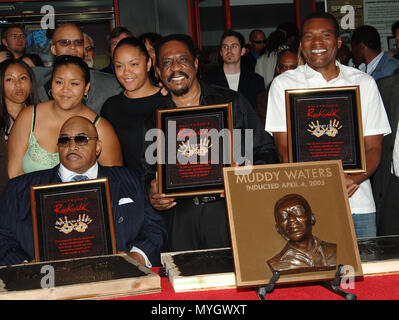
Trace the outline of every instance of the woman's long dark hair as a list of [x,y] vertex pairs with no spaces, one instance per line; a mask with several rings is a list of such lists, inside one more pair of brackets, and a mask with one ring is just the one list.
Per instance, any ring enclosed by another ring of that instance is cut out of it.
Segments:
[[32,70],[26,63],[18,59],[11,58],[13,59],[8,59],[0,63],[0,130],[4,130],[6,133],[9,129],[11,124],[11,117],[8,112],[5,100],[5,91],[4,87],[5,75],[7,69],[12,65],[18,64],[19,65],[26,69],[26,70],[29,75],[31,83],[30,93],[25,103],[27,106],[39,103],[39,100],[37,90],[37,84],[36,79]]
[[267,54],[269,57],[271,53],[277,51],[281,46],[285,45],[287,41],[285,32],[279,29],[277,29],[271,33],[267,39],[266,45],[262,52],[262,54]]

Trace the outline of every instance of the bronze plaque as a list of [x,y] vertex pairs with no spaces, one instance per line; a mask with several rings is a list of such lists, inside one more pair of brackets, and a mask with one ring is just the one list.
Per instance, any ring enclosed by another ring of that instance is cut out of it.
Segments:
[[32,218],[35,247],[35,261],[41,261],[56,260],[112,254],[116,253],[116,244],[108,182],[107,178],[36,186],[31,187]]
[[342,87],[311,89],[304,89],[286,90],[286,101],[288,144],[288,154],[290,162],[318,161],[323,160],[342,160],[344,170],[349,173],[366,172],[366,168],[359,91],[359,86]]
[[362,270],[350,208],[343,176],[344,176],[341,162],[337,160],[326,160],[326,161],[265,165],[249,167],[224,168],[225,188],[237,282],[237,286],[259,286],[268,284],[273,271],[280,271],[280,277],[277,283],[284,283],[314,281],[322,281],[334,278],[338,265],[351,266],[356,276],[362,276]]
[[223,175],[222,170],[224,166],[230,166],[232,159],[232,118],[231,103],[221,105],[203,106],[157,110],[157,126],[164,135],[164,139],[158,138],[158,185],[160,192],[170,196],[188,196],[202,194],[213,194],[223,192]]

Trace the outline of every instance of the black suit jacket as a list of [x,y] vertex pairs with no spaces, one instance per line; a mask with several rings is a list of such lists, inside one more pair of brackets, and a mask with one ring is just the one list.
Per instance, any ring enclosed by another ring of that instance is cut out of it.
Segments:
[[[160,265],[160,253],[166,238],[166,230],[164,224],[163,217],[151,207],[145,199],[143,177],[137,173],[124,167],[105,167],[99,166],[98,177],[108,177],[112,204],[117,246],[117,251],[129,251],[134,246],[142,250],[154,266]],[[34,248],[30,199],[30,186],[35,185],[57,183],[61,182],[58,173],[58,164],[56,167],[23,175],[10,180],[0,200],[0,265],[18,264],[25,260],[34,260]],[[131,198],[132,202],[119,205],[120,198]]]
[[381,161],[371,180],[373,189],[373,193],[377,211],[377,234],[380,235],[392,234],[392,231],[399,232],[399,215],[392,208],[397,206],[399,193],[399,179],[395,175],[391,174],[391,164],[396,134],[398,126],[399,116],[399,73],[376,81],[384,104],[391,128],[392,133],[383,137],[383,141],[381,157]]
[[[255,110],[256,104],[256,96],[265,90],[264,80],[262,76],[259,75],[254,72],[249,70],[244,67],[241,67],[239,82],[238,91],[245,96]],[[223,87],[229,88],[229,86],[222,66],[221,66],[203,76],[202,80],[206,83]]]

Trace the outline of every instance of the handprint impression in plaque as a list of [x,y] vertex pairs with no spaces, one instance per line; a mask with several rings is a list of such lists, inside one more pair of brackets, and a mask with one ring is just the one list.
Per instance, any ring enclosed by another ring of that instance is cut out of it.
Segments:
[[68,234],[73,231],[81,232],[81,233],[86,231],[88,227],[88,226],[92,221],[92,219],[87,215],[83,214],[81,217],[80,213],[77,220],[69,220],[69,222],[67,216],[63,221],[61,217],[56,221],[56,225],[55,228],[62,232],[66,234]]
[[191,144],[190,146],[190,140],[184,141],[186,142],[181,142],[178,148],[178,152],[182,153],[184,156],[188,158],[195,154],[199,156],[203,156],[207,155],[212,144],[210,144],[210,139],[206,137],[200,139],[200,143],[198,144]]
[[277,271],[281,274],[286,274],[315,271],[334,270],[336,266],[337,245],[334,243],[330,243],[320,240],[312,234],[312,227],[315,223],[315,217],[309,204],[306,199],[297,194],[288,194],[275,203],[274,211],[277,231],[287,242],[286,246],[276,255],[267,261],[267,263],[272,271]]
[[335,137],[343,126],[339,125],[339,121],[335,119],[330,119],[330,120],[328,125],[324,125],[320,124],[318,120],[317,120],[315,124],[313,121],[308,125],[309,127],[310,128],[306,130],[312,135],[319,137],[326,135],[330,137]]

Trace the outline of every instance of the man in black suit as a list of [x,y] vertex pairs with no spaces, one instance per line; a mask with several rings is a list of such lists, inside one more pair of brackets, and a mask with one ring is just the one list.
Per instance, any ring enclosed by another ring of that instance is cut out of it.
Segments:
[[117,250],[126,252],[137,261],[150,267],[160,265],[160,252],[166,237],[166,232],[161,215],[154,211],[146,199],[144,192],[144,178],[136,172],[123,167],[103,167],[97,164],[97,157],[101,151],[101,142],[98,138],[97,132],[93,124],[85,118],[76,116],[66,121],[61,129],[58,141],[58,149],[61,164],[51,169],[39,171],[17,177],[9,182],[0,200],[0,265],[17,264],[35,259],[34,248],[30,196],[30,186],[55,183],[74,181],[76,175],[85,175],[87,179],[94,179],[100,177],[108,177],[111,197],[116,239]]
[[241,58],[245,52],[245,40],[241,33],[232,30],[228,30],[222,35],[220,45],[220,54],[223,61],[223,65],[203,76],[203,80],[210,84],[217,85],[228,88],[241,93],[245,96],[255,109],[256,103],[256,96],[265,90],[264,79],[253,71],[247,68],[241,64]]
[[399,73],[379,80],[378,79],[377,83],[386,111],[390,125],[392,130],[392,134],[384,136],[383,141],[380,163],[371,180],[373,189],[373,194],[376,205],[377,234],[378,236],[399,234],[399,204],[398,200],[399,196],[399,136],[397,132],[399,119]]
[[[169,108],[232,103],[233,126],[236,130],[233,138],[235,151],[234,160],[239,166],[249,162],[255,165],[278,162],[276,152],[272,138],[265,131],[255,112],[247,100],[241,94],[225,88],[208,85],[197,78],[199,60],[197,55],[198,51],[191,37],[183,34],[171,34],[158,40],[155,45],[156,59],[156,70],[165,87],[169,92],[165,102],[165,108]],[[159,193],[156,178],[151,183],[149,198],[154,208],[164,212],[168,227],[168,242],[165,251],[177,251],[219,248],[231,246],[226,204],[223,198],[215,195],[205,195],[175,199]],[[238,150],[245,151],[245,159],[238,157]],[[247,132],[251,132],[251,136],[247,140],[245,136]]]

